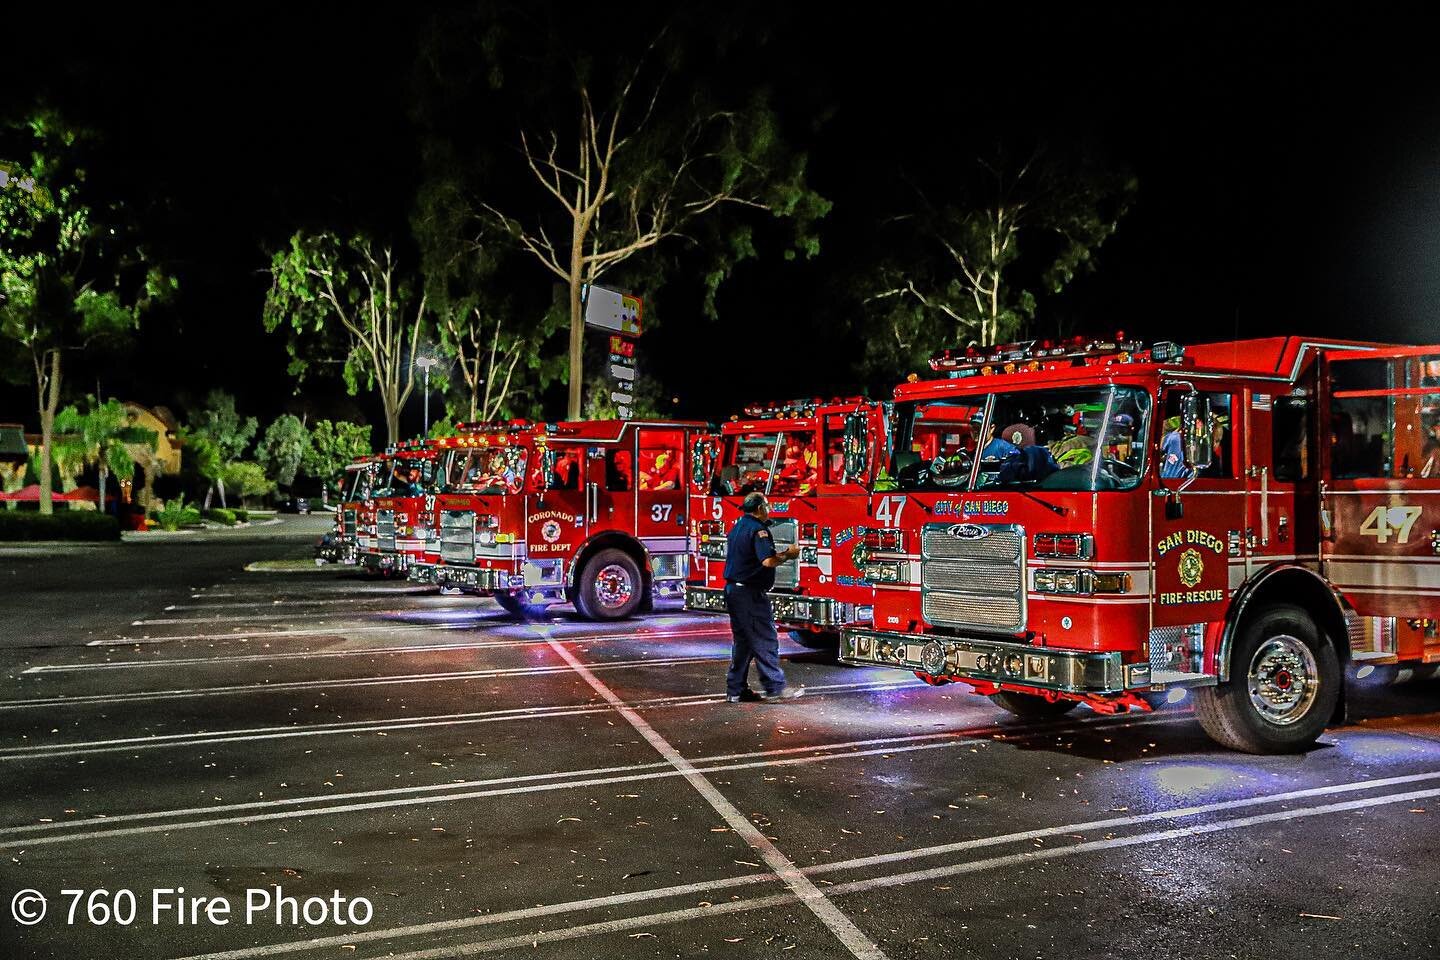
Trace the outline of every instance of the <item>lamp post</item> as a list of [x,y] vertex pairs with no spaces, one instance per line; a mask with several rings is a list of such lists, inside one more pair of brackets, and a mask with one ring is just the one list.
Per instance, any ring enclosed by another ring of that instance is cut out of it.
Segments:
[[428,436],[429,424],[429,381],[430,371],[439,361],[432,357],[420,357],[415,360],[415,364],[423,371],[424,379],[424,425],[423,436]]

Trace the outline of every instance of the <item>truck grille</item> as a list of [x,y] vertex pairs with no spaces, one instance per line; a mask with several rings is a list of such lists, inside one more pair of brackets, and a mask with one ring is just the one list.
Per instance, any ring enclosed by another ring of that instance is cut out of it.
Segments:
[[396,534],[393,508],[377,510],[376,522],[378,543],[378,549],[383,552],[394,552],[396,548]]
[[475,556],[475,536],[474,531],[475,515],[467,511],[442,511],[440,537],[440,554],[443,562],[467,564],[473,563]]
[[935,625],[1012,633],[1021,631],[1025,624],[1024,530],[1020,526],[934,523],[923,526],[921,533],[922,571],[922,616]]

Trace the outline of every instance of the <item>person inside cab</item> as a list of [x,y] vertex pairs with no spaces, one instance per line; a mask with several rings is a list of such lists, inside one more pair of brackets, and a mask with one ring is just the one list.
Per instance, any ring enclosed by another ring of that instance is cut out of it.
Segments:
[[658,491],[679,489],[680,477],[677,459],[671,451],[662,451],[655,456],[652,466],[642,474],[641,489]]

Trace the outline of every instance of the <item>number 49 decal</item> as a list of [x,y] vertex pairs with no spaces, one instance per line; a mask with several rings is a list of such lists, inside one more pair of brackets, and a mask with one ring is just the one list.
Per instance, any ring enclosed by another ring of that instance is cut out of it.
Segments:
[[1412,528],[1423,512],[1421,507],[1407,506],[1388,507],[1378,506],[1370,513],[1362,524],[1359,531],[1363,535],[1375,537],[1378,544],[1387,544],[1393,534],[1398,544],[1408,543]]

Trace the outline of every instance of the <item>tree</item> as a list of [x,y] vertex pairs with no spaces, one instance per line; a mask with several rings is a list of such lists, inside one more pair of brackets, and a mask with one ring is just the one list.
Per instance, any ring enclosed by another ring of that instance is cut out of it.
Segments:
[[286,414],[275,419],[267,428],[255,451],[256,458],[266,469],[269,476],[282,488],[290,488],[301,465],[310,448],[310,436],[302,421],[294,415]]
[[302,460],[302,468],[306,474],[322,480],[331,491],[339,492],[339,486],[335,481],[355,458],[370,454],[372,427],[343,421],[319,420],[311,428],[309,445]]
[[[521,129],[520,144],[525,164],[549,203],[549,212],[527,217],[505,212],[487,200],[481,208],[566,288],[569,325],[569,418],[580,418],[584,392],[582,291],[622,263],[669,240],[686,236],[695,222],[723,208],[746,208],[807,223],[826,214],[830,205],[805,185],[805,159],[791,154],[779,135],[778,120],[762,91],[740,104],[715,105],[697,93],[671,101],[662,99],[667,74],[651,77],[645,72],[655,59],[653,43],[622,79],[615,94],[598,105],[592,91],[602,85],[580,79],[568,135],[557,125],[536,135]],[[707,279],[711,297],[725,270]],[[819,246],[809,237],[800,246],[812,255]],[[738,255],[754,253],[747,234]]]
[[41,513],[53,513],[52,447],[64,388],[65,354],[83,350],[99,340],[133,331],[146,308],[174,291],[175,281],[164,276],[132,239],[127,213],[120,202],[100,195],[88,165],[95,138],[88,132],[71,128],[54,112],[38,111],[23,125],[3,130],[6,147],[19,146],[27,159],[5,164],[0,175],[0,334],[27,353],[33,373],[42,439],[40,458]]
[[922,244],[918,252],[902,245],[900,254],[882,260],[867,298],[885,331],[870,359],[884,365],[917,366],[942,347],[968,344],[993,345],[1020,336],[1035,315],[1038,294],[1059,294],[1080,271],[1094,269],[1096,251],[1114,233],[1133,200],[1137,184],[1131,175],[1092,168],[1083,161],[1064,161],[1037,150],[1015,165],[1001,151],[992,158],[977,159],[968,173],[956,172],[944,188],[949,201],[936,205],[919,190],[918,212],[897,215],[891,223]]
[[289,329],[290,371],[302,380],[315,358],[334,362],[343,353],[343,376],[351,396],[358,393],[361,384],[377,393],[384,410],[389,445],[400,440],[399,416],[415,385],[414,360],[427,315],[426,297],[403,275],[389,246],[377,250],[371,239],[359,235],[343,241],[333,233],[311,235],[297,231],[286,248],[273,254],[271,266],[272,284],[263,309],[266,330]]
[[[431,371],[432,386],[447,391],[447,411],[452,419],[489,421],[517,415],[541,416],[539,400],[542,391],[563,374],[565,363],[550,350],[555,334],[569,322],[565,311],[534,297],[518,296],[513,279],[518,268],[528,266],[504,232],[486,231],[469,206],[462,183],[466,169],[452,158],[444,162],[434,161],[435,169],[421,189],[412,228],[421,251],[421,265],[428,303],[436,323],[436,352],[452,361]],[[430,154],[445,153],[437,146]]]
[[57,448],[76,453],[81,461],[97,466],[99,506],[102,513],[106,510],[108,477],[112,472],[121,477],[130,477],[135,470],[137,454],[143,450],[154,451],[159,443],[156,432],[132,426],[129,414],[121,403],[113,398],[100,404],[93,395],[87,399],[89,409],[83,413],[73,404],[60,411],[55,422]]
[[263,496],[272,492],[276,485],[266,477],[264,468],[258,463],[253,461],[236,461],[226,465],[223,475],[223,486],[235,491],[244,503],[245,498]]
[[222,390],[214,389],[207,395],[205,407],[192,421],[187,432],[187,443],[199,442],[200,446],[195,451],[197,471],[213,484],[207,491],[203,509],[209,510],[212,492],[218,489],[222,507],[226,506],[226,491],[225,470],[228,465],[242,457],[259,428],[255,417],[241,418],[238,414],[234,397]]

